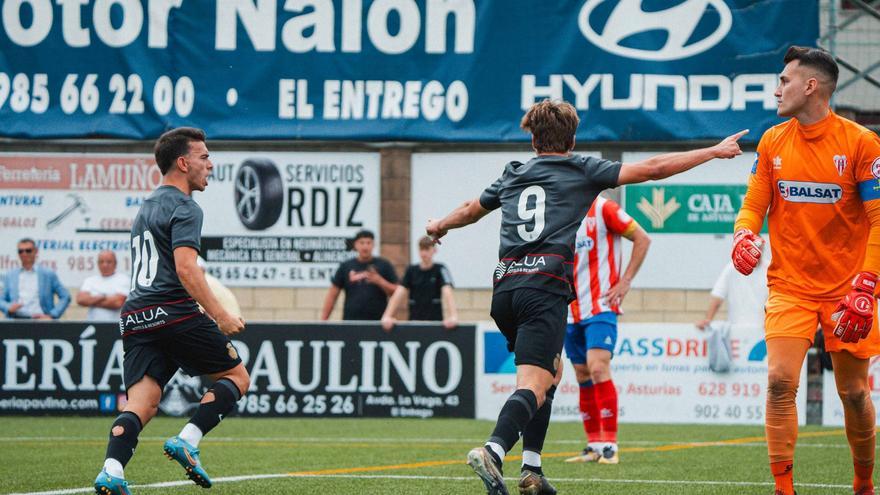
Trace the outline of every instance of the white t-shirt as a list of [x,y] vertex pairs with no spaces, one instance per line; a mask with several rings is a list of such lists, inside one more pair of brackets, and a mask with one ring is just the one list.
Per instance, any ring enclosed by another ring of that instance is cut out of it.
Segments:
[[[118,294],[127,295],[130,289],[130,278],[117,272],[107,278],[101,275],[89,276],[84,282],[80,290],[87,292],[93,295],[101,295],[110,296]],[[118,321],[120,314],[120,309],[110,309],[92,306],[89,309],[86,319],[94,321]]]
[[27,270],[22,269],[19,276],[19,302],[23,305],[16,313],[18,316],[27,317],[43,313],[39,300],[38,279],[35,269]]
[[763,329],[765,312],[764,307],[768,298],[767,277],[767,269],[770,261],[769,248],[764,248],[761,261],[750,276],[741,275],[734,267],[732,262],[728,263],[722,271],[711,292],[712,296],[726,300],[727,304],[728,321],[733,328],[740,327],[755,327]]

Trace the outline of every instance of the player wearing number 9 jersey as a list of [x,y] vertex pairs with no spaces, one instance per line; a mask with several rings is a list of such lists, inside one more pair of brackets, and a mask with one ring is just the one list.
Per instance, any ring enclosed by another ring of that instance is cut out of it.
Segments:
[[714,158],[731,158],[742,153],[736,141],[748,131],[742,131],[709,148],[656,156],[638,163],[626,164],[573,154],[575,135],[579,121],[576,110],[566,102],[545,100],[534,105],[522,119],[521,127],[532,134],[532,145],[538,155],[526,163],[512,162],[506,165],[503,174],[477,198],[465,203],[442,219],[429,221],[426,231],[437,241],[450,230],[474,223],[494,209],[502,210],[499,262],[495,269],[491,314],[515,355],[518,388],[502,407],[494,432],[485,445],[468,452],[468,462],[483,481],[489,494],[507,494],[500,469],[505,455],[523,436],[523,466],[519,487],[521,494],[551,494],[556,492],[543,476],[540,455],[549,422],[555,388],[561,377],[560,358],[566,327],[568,302],[573,298],[571,279],[576,231],[597,195],[606,188],[664,178],[690,169]]
[[880,139],[875,133],[832,112],[828,106],[838,78],[838,68],[831,54],[814,48],[790,47],[784,58],[785,64],[776,93],[779,116],[793,118],[768,130],[761,138],[743,206],[736,221],[733,256],[735,268],[747,275],[761,255],[757,233],[768,216],[772,260],[767,273],[769,291],[765,323],[769,373],[765,413],[768,451],[777,494],[790,495],[794,492],[792,473],[798,422],[795,399],[803,362],[818,325],[823,331],[825,347],[831,354],[836,384],[845,412],[845,424],[854,466],[853,491],[859,494],[874,494],[872,475],[875,451],[875,417],[868,377],[869,358],[880,353],[880,335],[876,328],[874,295],[880,263]]
[[[123,469],[133,455],[141,430],[155,414],[165,385],[179,369],[192,376],[206,375],[214,380],[195,413],[179,434],[165,442],[164,453],[183,467],[188,477],[201,486],[210,487],[211,481],[200,462],[198,445],[203,435],[219,424],[249,387],[249,376],[227,335],[243,330],[244,322],[224,309],[213,295],[197,262],[200,245],[202,211],[192,198],[192,192],[204,190],[213,167],[209,159],[203,130],[191,128],[179,128],[167,132],[158,139],[155,148],[156,161],[163,175],[162,185],[146,199],[133,223],[131,241],[133,262],[131,292],[122,310],[120,322],[124,353],[124,381],[128,400],[125,408],[112,425],[103,469],[95,480],[95,492],[102,495],[130,494],[124,475]],[[200,312],[196,303],[203,307],[208,316]]]

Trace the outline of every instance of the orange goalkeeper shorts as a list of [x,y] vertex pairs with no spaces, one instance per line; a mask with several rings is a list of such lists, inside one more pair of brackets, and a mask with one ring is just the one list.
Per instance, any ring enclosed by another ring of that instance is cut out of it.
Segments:
[[875,306],[875,312],[872,329],[867,337],[855,343],[843,343],[832,333],[836,323],[830,318],[839,301],[821,301],[809,300],[776,291],[771,289],[766,306],[765,331],[766,339],[781,337],[806,338],[812,345],[817,327],[821,326],[825,342],[826,351],[831,352],[847,351],[855,357],[865,359],[880,354],[880,331],[878,331],[878,319]]

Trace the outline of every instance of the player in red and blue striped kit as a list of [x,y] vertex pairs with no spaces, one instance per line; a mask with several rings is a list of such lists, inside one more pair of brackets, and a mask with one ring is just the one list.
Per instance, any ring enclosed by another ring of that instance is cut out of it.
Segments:
[[[629,290],[631,281],[642,264],[650,244],[650,238],[640,225],[613,201],[599,196],[592,205],[578,230],[576,238],[573,282],[576,298],[569,306],[568,322],[565,340],[565,350],[574,367],[580,390],[579,406],[589,443],[580,455],[567,459],[567,462],[595,462],[616,465],[619,461],[617,441],[618,395],[611,377],[610,365],[617,339],[617,316],[622,313],[619,306]],[[630,263],[621,278],[621,236],[634,242]]]

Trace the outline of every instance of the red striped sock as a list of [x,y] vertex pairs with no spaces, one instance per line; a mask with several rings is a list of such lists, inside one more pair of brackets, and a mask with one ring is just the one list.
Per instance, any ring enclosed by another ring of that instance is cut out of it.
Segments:
[[618,396],[616,388],[612,380],[609,380],[595,385],[598,406],[602,432],[602,437],[601,441],[617,443],[618,420]]
[[579,407],[582,417],[585,432],[588,438],[588,442],[597,442],[601,441],[601,427],[599,411],[599,406],[596,399],[596,388],[590,380],[580,384],[579,391]]

